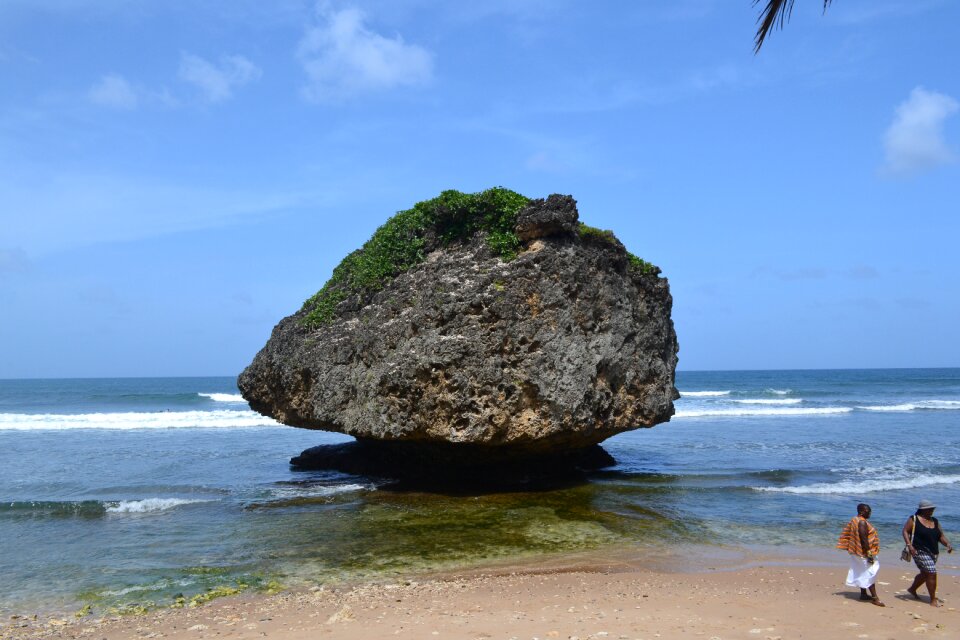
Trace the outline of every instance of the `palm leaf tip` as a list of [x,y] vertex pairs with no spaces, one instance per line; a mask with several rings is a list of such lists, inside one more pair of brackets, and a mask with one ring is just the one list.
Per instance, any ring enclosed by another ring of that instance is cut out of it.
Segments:
[[[758,52],[774,27],[783,28],[785,22],[789,21],[793,8],[794,0],[767,0],[765,5],[757,19],[758,27],[756,35],[754,53]],[[824,0],[824,13],[832,2],[832,0]],[[753,0],[753,6],[759,5],[762,0]]]

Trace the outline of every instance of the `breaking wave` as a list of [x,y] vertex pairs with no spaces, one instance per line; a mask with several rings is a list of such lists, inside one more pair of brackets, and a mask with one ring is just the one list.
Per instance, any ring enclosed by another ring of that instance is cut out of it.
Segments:
[[679,410],[675,413],[674,418],[715,417],[776,416],[823,415],[849,413],[853,408],[842,407],[799,408],[789,407],[787,408],[732,408],[728,409],[718,408],[687,410]]
[[336,496],[362,491],[371,491],[376,490],[376,485],[372,484],[365,485],[353,483],[333,485],[310,483],[291,483],[272,488],[267,496],[262,499],[251,502],[245,505],[246,509],[254,510],[269,509],[280,509],[315,504],[319,502],[327,503],[334,500]]
[[241,394],[217,393],[198,393],[198,395],[209,399],[218,402],[246,403],[246,401]]
[[960,482],[960,475],[925,476],[921,475],[907,479],[887,479],[856,481],[847,481],[836,483],[820,483],[802,486],[772,487],[751,487],[758,491],[798,494],[849,494],[854,495],[874,492],[911,489],[941,484],[951,484]]
[[891,412],[897,412],[919,410],[960,410],[960,401],[950,400],[930,400],[928,401],[921,401],[891,405],[877,405],[857,406],[858,409],[870,411]]
[[800,404],[803,399],[795,398],[787,399],[743,399],[733,400],[733,402],[741,404],[758,405],[787,405]]
[[111,502],[104,502],[106,513],[144,513],[168,510],[181,505],[205,502],[210,500],[194,499],[166,498],[148,498],[148,499],[125,501]]
[[140,429],[205,428],[233,428],[279,426],[276,421],[249,410],[218,410],[212,411],[92,413],[88,414],[0,414],[0,430],[55,430],[88,429],[129,430]]
[[214,501],[209,499],[157,498],[148,498],[139,500],[126,500],[104,501],[94,500],[72,501],[17,501],[0,503],[0,515],[35,517],[39,516],[56,517],[100,517],[108,513],[143,513],[163,511],[183,505]]
[[726,396],[732,393],[728,390],[723,391],[680,391],[681,397],[713,397]]
[[375,485],[366,485],[351,483],[352,484],[328,485],[306,485],[302,486],[294,485],[283,486],[274,488],[271,492],[272,498],[281,500],[295,498],[304,498],[325,497],[345,493],[375,489]]

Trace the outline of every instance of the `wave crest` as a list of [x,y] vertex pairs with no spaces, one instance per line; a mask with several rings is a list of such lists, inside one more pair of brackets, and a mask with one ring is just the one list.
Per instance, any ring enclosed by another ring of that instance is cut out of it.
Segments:
[[888,412],[898,412],[920,410],[960,410],[960,401],[952,400],[930,400],[928,401],[921,401],[891,405],[875,405],[857,406],[857,409],[869,411]]
[[758,491],[798,494],[849,494],[854,495],[874,492],[911,489],[940,484],[951,484],[960,482],[960,475],[925,476],[921,475],[911,479],[888,479],[857,481],[847,481],[836,483],[822,483],[800,486],[774,487],[751,487]]
[[150,412],[93,413],[87,414],[0,414],[0,430],[27,430],[109,429],[114,430],[190,428],[233,428],[279,426],[276,421],[249,410],[218,410],[212,411]]
[[681,397],[713,397],[726,396],[731,393],[728,389],[723,391],[680,391]]
[[148,499],[112,502],[105,502],[105,511],[108,513],[143,513],[160,511],[164,511],[181,505],[206,502],[210,500],[196,499],[164,498],[149,498]]
[[800,404],[803,399],[795,398],[780,398],[776,399],[742,399],[734,400],[732,401],[739,404],[758,405],[787,405]]
[[738,408],[724,409],[680,410],[675,413],[674,418],[713,417],[738,417],[761,416],[784,416],[840,414],[852,412],[851,408],[843,407],[797,408],[791,407],[784,408]]
[[197,395],[204,397],[216,402],[246,403],[246,401],[241,394],[217,393],[198,393]]

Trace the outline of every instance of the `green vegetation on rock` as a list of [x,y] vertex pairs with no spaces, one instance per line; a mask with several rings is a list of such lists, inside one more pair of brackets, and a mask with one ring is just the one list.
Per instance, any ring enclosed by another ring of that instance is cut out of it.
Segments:
[[658,275],[662,272],[660,268],[653,264],[644,260],[633,254],[628,252],[628,258],[630,265],[630,269],[643,275]]
[[605,230],[590,226],[580,222],[578,228],[578,233],[581,238],[593,239],[615,245],[619,244],[619,242],[612,230]]
[[[590,239],[618,246],[623,246],[611,230],[605,230],[590,226],[580,222],[578,229],[578,233],[581,238]],[[661,272],[660,268],[648,262],[629,252],[627,252],[630,270],[643,275],[659,275]]]
[[467,239],[477,232],[485,232],[491,250],[505,260],[514,259],[521,244],[514,231],[517,214],[530,200],[524,196],[500,186],[478,193],[468,194],[453,190],[444,191],[437,198],[417,203],[413,208],[399,212],[382,225],[362,247],[348,255],[334,270],[331,278],[320,291],[305,302],[303,324],[313,327],[328,324],[333,318],[337,305],[352,295],[368,295],[381,289],[394,278],[424,260],[428,233],[432,232],[442,246]]
[[[332,276],[323,288],[305,302],[302,309],[305,313],[301,321],[307,327],[315,328],[331,323],[339,304],[352,296],[366,297],[382,289],[397,276],[423,261],[431,249],[466,240],[479,232],[485,233],[487,246],[504,261],[515,259],[521,247],[521,242],[515,232],[518,213],[530,202],[529,198],[503,187],[496,187],[481,192],[470,194],[452,190],[443,191],[438,197],[415,204],[412,208],[397,213],[381,226],[361,248],[348,255],[334,270]],[[581,223],[578,235],[621,246],[612,231],[598,229]],[[644,274],[657,275],[660,269],[628,252],[631,270]]]

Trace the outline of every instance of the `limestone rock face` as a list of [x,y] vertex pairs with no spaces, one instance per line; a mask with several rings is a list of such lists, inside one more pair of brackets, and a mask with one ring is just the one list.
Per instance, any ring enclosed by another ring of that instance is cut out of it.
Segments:
[[575,200],[570,196],[565,196],[554,194],[543,200],[535,200],[518,214],[515,231],[520,240],[525,242],[542,237],[569,234],[574,234],[578,228],[578,213]]
[[672,416],[678,345],[670,315],[672,302],[667,279],[636,269],[624,247],[614,237],[580,232],[575,200],[564,195],[531,202],[517,217],[516,233],[522,242],[518,256],[507,262],[494,254],[481,231],[465,241],[431,251],[421,263],[399,275],[367,299],[350,298],[340,302],[332,321],[319,327],[305,325],[302,310],[280,321],[268,342],[238,379],[240,390],[253,409],[289,425],[345,433],[366,442],[393,442],[491,453],[553,454],[589,447],[617,433],[666,421]]

